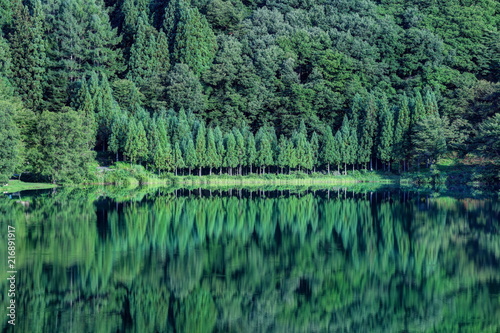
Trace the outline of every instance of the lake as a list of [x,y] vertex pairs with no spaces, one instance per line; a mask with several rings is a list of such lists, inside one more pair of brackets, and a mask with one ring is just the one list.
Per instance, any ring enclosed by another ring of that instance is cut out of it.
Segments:
[[[2,331],[11,332],[368,332],[500,332],[500,203],[497,196],[436,196],[394,188],[377,189],[339,188],[304,190],[300,188],[260,190],[234,189],[217,190],[159,189],[133,191],[102,188],[64,189],[24,193],[0,197],[0,245]],[[8,296],[10,288],[8,261],[8,226],[15,227],[15,297]],[[8,306],[15,299],[15,328],[8,323]]]

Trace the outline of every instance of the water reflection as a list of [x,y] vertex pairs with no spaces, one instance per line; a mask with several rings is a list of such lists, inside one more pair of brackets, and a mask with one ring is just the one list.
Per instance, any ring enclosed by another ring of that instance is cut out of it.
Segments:
[[[276,189],[269,191],[227,190],[155,190],[138,194],[125,193],[103,196],[102,189],[68,190],[23,196],[21,205],[16,198],[0,198],[0,221],[3,231],[9,223],[17,227],[18,304],[16,330],[20,332],[311,332],[414,332],[429,331],[498,332],[500,313],[500,202],[496,199],[481,199],[441,197],[431,198],[425,195],[393,189],[379,191],[338,189],[307,191]],[[0,298],[3,306],[7,301],[7,280],[0,281]],[[1,248],[0,265],[6,267],[7,254]],[[1,323],[5,332],[12,328],[5,321]],[[6,233],[1,233],[1,245],[6,243]]]

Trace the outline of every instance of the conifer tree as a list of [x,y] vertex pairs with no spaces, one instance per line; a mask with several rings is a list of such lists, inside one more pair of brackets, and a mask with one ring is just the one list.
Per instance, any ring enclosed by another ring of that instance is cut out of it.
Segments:
[[236,146],[236,141],[233,132],[229,131],[225,136],[225,166],[228,167],[229,174],[232,175],[233,168],[237,167],[238,166],[238,162]]
[[197,165],[199,169],[199,176],[201,176],[202,168],[207,165],[207,156],[206,131],[205,126],[203,121],[196,123],[195,134],[195,138],[196,142],[195,144],[195,148],[197,159]]
[[196,167],[198,166],[198,158],[196,152],[195,146],[193,140],[191,136],[188,137],[183,153],[185,166],[186,168],[187,166],[189,174],[191,174],[191,170]]
[[370,95],[367,100],[364,106],[364,113],[362,122],[361,127],[361,140],[359,149],[358,160],[359,163],[364,163],[367,169],[367,163],[370,162],[370,170],[373,170],[372,161],[373,149],[375,137],[377,126],[377,106],[374,97]]
[[[43,94],[45,83],[45,74],[47,65],[46,52],[47,47],[44,37],[44,17],[40,0],[35,0],[33,4],[33,15],[30,15],[27,7],[22,4],[22,1],[16,1],[13,5],[14,14],[13,19],[12,30],[9,36],[10,44],[10,53],[12,65],[10,65],[12,82],[15,86],[18,93],[23,100],[25,106],[31,109],[40,111],[43,107]],[[53,109],[53,105],[49,108]]]
[[394,139],[394,110],[389,108],[386,98],[385,97],[380,100],[379,104],[380,116],[380,122],[379,135],[377,149],[377,157],[382,161],[388,164],[389,169],[390,171],[390,163],[393,158],[393,154],[394,148],[393,149]]
[[21,161],[22,142],[19,130],[14,121],[13,108],[8,101],[0,100],[0,179],[0,185],[4,185],[12,175]]
[[216,167],[221,164],[220,163],[220,158],[217,151],[216,143],[215,138],[214,131],[210,126],[207,131],[207,146],[206,157],[207,165],[209,168],[209,174],[212,175],[212,168]]
[[125,146],[125,154],[129,159],[131,163],[135,163],[142,160],[147,157],[148,151],[148,143],[144,127],[141,121],[131,118],[128,124],[127,138]]
[[265,127],[261,127],[257,133],[256,137],[257,147],[257,164],[261,169],[261,173],[264,173],[266,167],[272,165],[274,160],[273,157],[272,141],[272,137],[270,136],[269,131]]
[[409,148],[409,140],[410,134],[409,130],[410,126],[410,119],[408,99],[405,93],[401,98],[399,107],[398,112],[397,121],[394,134],[394,147],[393,156],[396,161],[400,162],[405,160],[405,157]]
[[201,15],[197,8],[193,8],[182,5],[179,9],[179,18],[176,29],[175,40],[173,51],[173,57],[175,62],[188,65],[197,76],[208,69],[215,55],[217,46],[215,36],[204,15]]
[[288,158],[289,168],[289,173],[290,175],[291,169],[295,169],[298,166],[300,157],[297,154],[296,150],[294,149],[294,145],[292,141],[288,139],[287,141],[286,150]]
[[278,148],[278,152],[276,162],[277,166],[281,169],[281,173],[283,173],[283,169],[286,167],[289,167],[289,158],[287,149],[288,147],[288,143],[286,137],[283,135],[281,135],[279,141]]
[[157,134],[158,140],[154,154],[153,158],[153,162],[155,167],[160,174],[164,170],[170,171],[174,169],[175,165],[174,161],[172,148],[167,135],[165,123],[164,121],[159,121],[157,124]]
[[315,132],[313,132],[311,138],[310,143],[310,147],[311,157],[312,161],[313,171],[316,172],[316,167],[320,165],[320,155],[319,138],[318,134]]
[[438,103],[437,102],[435,93],[432,90],[428,89],[425,93],[424,100],[423,100],[425,112],[425,116],[430,116],[439,117]]
[[323,141],[321,153],[321,158],[323,162],[327,165],[327,171],[330,175],[330,168],[331,164],[336,164],[335,155],[337,149],[338,152],[338,148],[335,144],[335,140],[330,126],[327,126],[323,134]]
[[217,150],[217,162],[216,166],[220,167],[219,168],[219,174],[222,174],[222,167],[225,166],[226,151],[225,146],[223,135],[221,130],[219,126],[215,126],[217,127],[214,130],[214,138]]
[[253,173],[252,169],[255,164],[257,156],[257,152],[254,134],[248,130],[249,131],[246,131],[245,139],[246,153],[246,164],[250,169],[250,173]]
[[109,151],[115,153],[116,161],[119,161],[119,154],[124,152],[127,138],[128,126],[128,118],[124,113],[114,119],[111,129],[111,134],[109,138],[108,147]]
[[175,171],[175,173],[176,177],[178,173],[178,169],[180,169],[185,168],[185,164],[179,142],[177,140],[174,145],[173,156],[174,165]]
[[337,148],[333,150],[332,159],[332,164],[336,164],[337,166],[337,173],[340,174],[340,166],[343,162],[343,157],[342,152],[343,154],[342,148],[344,144],[344,139],[342,138],[342,134],[341,130],[338,130],[335,135],[334,140],[334,147]]
[[340,143],[340,149],[341,159],[344,164],[344,169],[346,175],[347,173],[347,164],[353,163],[354,159],[353,149],[351,139],[352,141],[352,135],[351,137],[352,132],[349,120],[345,114],[342,125],[339,131],[341,140]]
[[246,157],[246,151],[245,142],[244,138],[239,129],[235,127],[234,129],[233,127],[233,134],[235,139],[235,143],[236,157],[238,161],[238,169],[239,167],[238,174],[241,175],[242,173],[242,167],[245,163]]
[[128,62],[128,69],[127,78],[131,80],[137,84],[146,97],[147,101],[160,99],[163,94],[163,88],[161,84],[165,79],[170,66],[166,37],[163,31],[159,32],[147,23],[147,20],[141,16],[138,20],[137,27],[137,32],[134,42],[131,47],[130,52],[130,58]]
[[416,123],[425,117],[426,112],[424,104],[421,93],[417,90],[415,93],[415,96],[412,101],[412,106],[411,121],[410,125],[412,129],[416,124]]

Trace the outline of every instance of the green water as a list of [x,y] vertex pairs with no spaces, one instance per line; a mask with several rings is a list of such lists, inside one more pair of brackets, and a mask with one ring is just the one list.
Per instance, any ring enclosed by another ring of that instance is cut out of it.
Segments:
[[[80,190],[53,191],[0,198],[0,266],[2,279],[0,283],[2,331],[29,332],[408,332],[500,332],[500,201],[496,198],[430,198],[423,194],[392,189],[378,191],[335,189],[328,191],[214,191],[158,191],[137,195],[126,193],[111,199],[98,189]],[[8,324],[7,237],[8,225],[16,227],[16,327]]]

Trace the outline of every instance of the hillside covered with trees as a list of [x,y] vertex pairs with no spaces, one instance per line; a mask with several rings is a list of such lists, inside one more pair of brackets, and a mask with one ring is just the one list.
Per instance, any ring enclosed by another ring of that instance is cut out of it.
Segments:
[[498,165],[500,155],[500,2],[493,0],[408,0],[282,0],[0,0],[0,181],[4,182],[13,174],[29,173],[42,180],[54,182],[80,182],[88,180],[97,158],[104,164],[120,161],[141,164],[156,172],[189,173],[193,174],[310,171],[342,173],[352,169],[412,170],[431,165],[444,153],[459,157],[472,156]]

